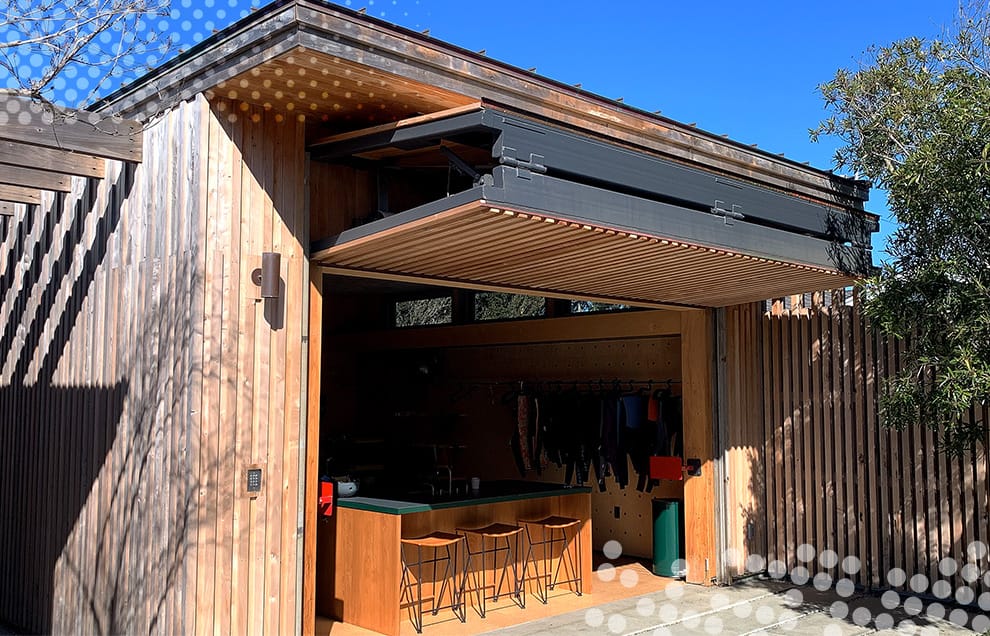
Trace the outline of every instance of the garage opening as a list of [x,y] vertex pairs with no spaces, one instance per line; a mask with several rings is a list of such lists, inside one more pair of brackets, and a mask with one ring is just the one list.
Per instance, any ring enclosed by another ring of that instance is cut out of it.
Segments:
[[[588,592],[583,601],[566,585],[551,593],[548,606],[560,612],[662,588],[668,580],[654,576],[654,501],[683,502],[685,482],[650,478],[651,456],[684,457],[680,323],[677,312],[580,299],[560,299],[330,275],[324,277],[324,360],[322,371],[320,446],[320,474],[337,482],[336,514],[321,521],[317,557],[317,611],[322,620],[335,619],[390,633],[389,625],[410,629],[405,605],[384,603],[401,573],[383,546],[398,545],[398,539],[434,530],[564,514],[581,519],[588,546],[583,571]],[[525,611],[503,599],[483,622],[472,616],[477,631],[529,619]],[[448,611],[425,620],[465,630]],[[687,562],[667,563],[680,574]],[[378,555],[382,562],[369,564],[369,554]]]

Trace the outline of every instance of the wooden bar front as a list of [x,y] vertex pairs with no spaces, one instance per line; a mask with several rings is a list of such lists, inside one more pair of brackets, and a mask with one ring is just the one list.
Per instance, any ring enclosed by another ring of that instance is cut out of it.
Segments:
[[[584,593],[590,593],[592,585],[591,501],[589,491],[497,502],[462,505],[402,514],[344,507],[337,507],[332,518],[321,522],[319,531],[317,609],[320,614],[392,636],[398,635],[405,612],[399,605],[401,566],[400,539],[419,536],[435,531],[453,531],[457,528],[478,527],[494,522],[515,523],[522,519],[533,520],[556,514],[580,519],[581,578]],[[468,620],[482,620],[476,613],[468,612]],[[468,604],[472,602],[472,594],[467,594]]]

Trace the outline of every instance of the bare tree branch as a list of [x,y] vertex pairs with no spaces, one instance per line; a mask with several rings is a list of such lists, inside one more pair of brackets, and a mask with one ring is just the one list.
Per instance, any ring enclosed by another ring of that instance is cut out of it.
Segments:
[[175,49],[175,38],[158,34],[150,20],[168,15],[170,0],[44,0],[40,3],[32,4],[13,1],[0,8],[0,31],[6,36],[0,43],[0,68],[8,75],[6,88],[15,90],[20,95],[73,107],[94,98],[102,91],[113,88],[130,74],[137,77]]

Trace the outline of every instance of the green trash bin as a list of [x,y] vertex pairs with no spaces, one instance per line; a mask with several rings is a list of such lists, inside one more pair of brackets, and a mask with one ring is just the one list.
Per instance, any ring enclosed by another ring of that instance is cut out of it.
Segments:
[[677,577],[682,574],[684,554],[684,533],[683,502],[678,499],[654,499],[652,504],[653,520],[653,573],[660,576]]

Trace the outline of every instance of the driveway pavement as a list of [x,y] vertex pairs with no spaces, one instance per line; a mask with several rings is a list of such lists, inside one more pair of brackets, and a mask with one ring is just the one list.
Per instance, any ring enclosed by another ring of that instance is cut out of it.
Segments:
[[972,635],[975,627],[981,634],[990,628],[989,613],[975,604],[966,609],[953,606],[944,607],[934,601],[855,594],[842,598],[833,589],[822,593],[811,587],[797,587],[776,582],[751,580],[728,587],[714,588],[677,584],[663,591],[610,603],[549,618],[537,620],[489,633],[501,636],[518,636],[588,634],[614,634],[624,636],[709,635],[779,635],[790,634],[802,636],[852,636],[862,634]]

